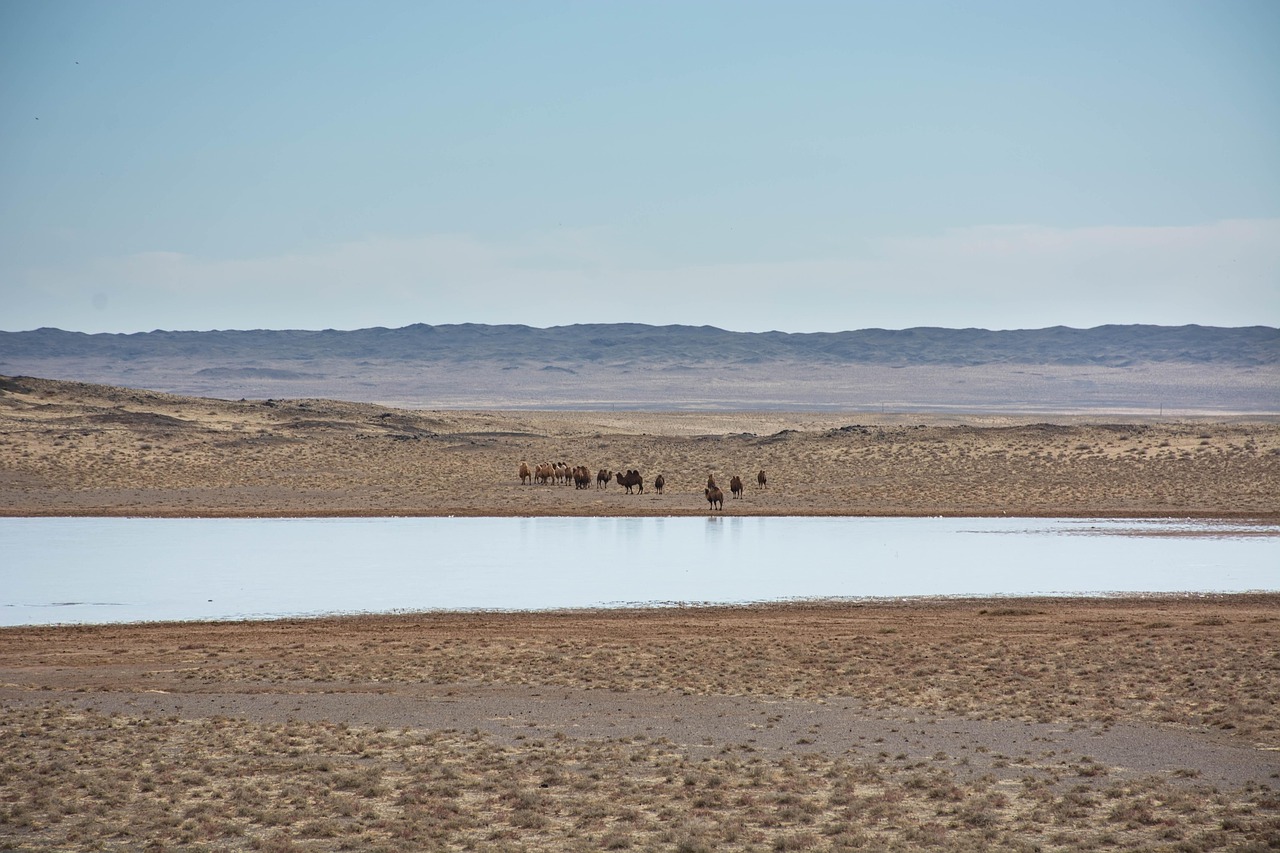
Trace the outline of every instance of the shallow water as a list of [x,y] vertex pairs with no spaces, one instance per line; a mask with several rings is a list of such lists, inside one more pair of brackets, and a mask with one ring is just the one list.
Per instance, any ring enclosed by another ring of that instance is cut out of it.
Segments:
[[224,519],[0,518],[0,625],[249,618],[408,610],[581,608],[684,603],[733,603],[820,598],[1065,594],[1233,592],[1280,589],[1280,526],[1163,520],[930,518],[709,517],[705,518],[482,518]]

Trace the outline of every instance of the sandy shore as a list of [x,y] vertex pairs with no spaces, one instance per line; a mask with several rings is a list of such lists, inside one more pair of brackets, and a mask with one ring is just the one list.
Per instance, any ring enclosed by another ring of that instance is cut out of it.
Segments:
[[[830,413],[473,412],[408,410],[320,400],[230,402],[33,379],[4,379],[0,381],[0,515],[694,515],[710,511],[702,489],[713,474],[726,494],[724,513],[748,515],[955,515],[1280,517],[1280,424],[1268,421],[1132,419],[1123,423],[1096,416],[1059,417],[1054,424],[1004,416],[846,416]],[[519,462],[561,462],[612,471],[638,470],[646,477],[644,494],[628,494],[620,486],[521,485]],[[745,494],[736,500],[727,487],[735,474],[744,480]],[[658,474],[667,482],[662,495],[652,488]],[[768,486],[756,483],[762,469]]]

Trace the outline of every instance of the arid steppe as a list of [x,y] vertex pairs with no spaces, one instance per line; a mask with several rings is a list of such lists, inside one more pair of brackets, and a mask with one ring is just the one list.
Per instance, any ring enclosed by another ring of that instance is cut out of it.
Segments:
[[[1280,423],[1264,417],[1175,420],[1062,416],[1047,424],[1042,417],[777,413],[421,411],[325,400],[231,401],[184,397],[106,386],[13,378],[0,380],[0,515],[682,515],[708,512],[702,489],[712,474],[726,494],[725,513],[769,515],[958,515],[1280,517]],[[520,484],[519,462],[585,465],[593,474],[591,489]],[[594,475],[600,471],[640,470],[647,486],[643,494],[628,494],[615,484],[597,490]],[[729,496],[729,480],[737,474],[747,487],[741,500]],[[651,486],[659,473],[667,484],[661,496]],[[767,487],[756,484],[760,470],[766,471]]]
[[[32,850],[269,850],[1263,850],[1280,848],[1280,605],[1273,592],[1241,595],[1073,599],[947,599],[545,613],[429,613],[281,621],[0,628],[0,848]],[[1226,517],[1274,522],[1280,512],[1280,425],[1263,417],[1184,420],[919,416],[762,413],[415,411],[324,400],[225,401],[26,378],[0,378],[0,513],[7,515],[706,515],[706,476],[746,479],[745,497],[726,497],[724,514],[966,514]],[[646,492],[519,483],[520,460],[644,472]]]
[[1280,843],[1280,604],[1275,595],[1115,600],[960,600],[524,614],[417,614],[278,622],[18,628],[0,630],[0,845],[20,849],[401,850],[1268,850]]

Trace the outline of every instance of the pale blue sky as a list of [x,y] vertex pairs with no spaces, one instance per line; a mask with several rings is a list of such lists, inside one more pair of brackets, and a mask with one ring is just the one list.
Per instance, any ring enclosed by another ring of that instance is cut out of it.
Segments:
[[557,325],[578,322],[704,323],[739,330],[803,331],[927,325],[1008,328],[1121,323],[1280,325],[1280,2],[695,2],[175,2],[0,0],[0,329],[54,326],[85,331],[233,328],[344,328],[463,322]]

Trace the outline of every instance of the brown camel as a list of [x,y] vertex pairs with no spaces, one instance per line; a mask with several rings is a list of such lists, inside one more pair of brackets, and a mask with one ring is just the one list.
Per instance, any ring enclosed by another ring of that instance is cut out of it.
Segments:
[[741,498],[744,491],[744,486],[740,477],[736,475],[731,478],[730,485],[731,492],[734,498]]
[[633,493],[633,488],[642,494],[644,491],[643,479],[638,471],[629,469],[626,473],[618,472],[615,476],[616,481],[625,488],[627,494]]

